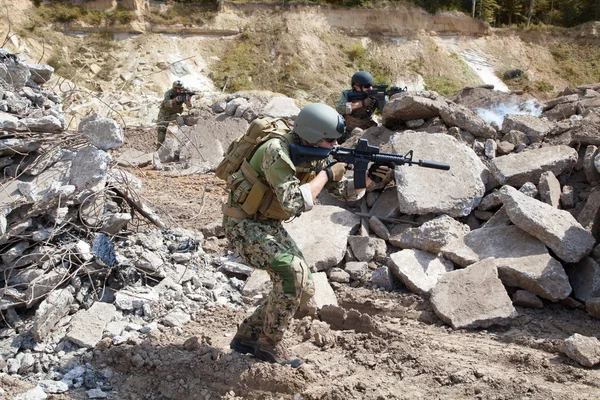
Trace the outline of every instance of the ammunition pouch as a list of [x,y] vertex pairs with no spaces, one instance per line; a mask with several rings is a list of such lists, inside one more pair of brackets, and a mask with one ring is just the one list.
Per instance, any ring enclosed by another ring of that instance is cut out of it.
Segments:
[[229,176],[227,182],[227,187],[231,190],[233,200],[241,205],[241,210],[226,206],[223,209],[224,213],[229,216],[236,218],[246,218],[253,217],[257,219],[273,219],[286,220],[293,217],[285,211],[277,199],[274,191],[269,185],[259,178],[258,174],[245,159],[241,166],[240,170]]

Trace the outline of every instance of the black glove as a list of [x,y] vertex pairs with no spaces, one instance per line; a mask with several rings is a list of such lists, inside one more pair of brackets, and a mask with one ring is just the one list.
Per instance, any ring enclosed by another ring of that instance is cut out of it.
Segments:
[[175,99],[177,103],[182,104],[184,101],[184,97],[180,95],[175,98]]
[[373,182],[378,183],[382,182],[388,175],[391,171],[391,168],[383,164],[373,163],[368,170],[367,175]]
[[345,174],[347,164],[339,162],[333,162],[324,169],[327,174],[328,180],[330,182],[332,181],[337,182],[341,181]]
[[363,107],[368,107],[366,108],[372,107],[375,105],[376,101],[377,100],[372,97],[366,97],[363,101]]

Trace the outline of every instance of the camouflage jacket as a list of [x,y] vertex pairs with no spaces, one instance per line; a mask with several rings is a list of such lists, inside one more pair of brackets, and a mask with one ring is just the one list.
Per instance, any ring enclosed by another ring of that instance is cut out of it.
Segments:
[[380,105],[379,102],[371,109],[364,107],[359,108],[354,110],[350,113],[347,112],[349,109],[348,93],[354,92],[351,88],[350,90],[345,90],[341,93],[339,98],[335,106],[336,110],[342,115],[350,114],[360,119],[369,119],[373,113],[376,108],[381,113],[386,103]]
[[[262,180],[266,182],[274,192],[283,209],[290,215],[298,216],[303,212],[311,210],[314,204],[307,182],[334,160],[328,158],[305,163],[294,166],[291,160],[288,144],[284,140],[276,139],[271,139],[262,144],[251,159],[250,164]],[[354,188],[353,180],[345,178],[339,182],[328,182],[324,188],[337,199],[344,201],[354,201],[359,199]],[[234,202],[230,196],[230,206],[239,207],[238,203]],[[307,176],[306,172],[308,168],[315,172]],[[305,176],[305,182],[300,181]]]
[[169,114],[178,114],[183,112],[183,102],[176,101],[177,95],[173,89],[169,89],[166,93],[160,107],[160,113],[164,115]]

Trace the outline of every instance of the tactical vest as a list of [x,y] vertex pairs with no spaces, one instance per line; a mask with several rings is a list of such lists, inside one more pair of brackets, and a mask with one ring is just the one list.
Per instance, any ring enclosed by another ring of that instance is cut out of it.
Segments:
[[[287,220],[295,216],[288,213],[281,205],[275,192],[259,171],[266,144],[272,139],[281,140],[288,146],[294,142],[291,134],[284,134],[272,133],[267,136],[265,141],[258,145],[250,156],[243,161],[239,170],[228,177],[227,186],[231,192],[228,204],[223,206],[223,211],[225,215],[236,218],[251,218],[260,220],[269,219]],[[308,168],[295,167],[297,177],[302,185],[315,178],[316,172]],[[232,205],[232,201],[240,204],[241,208]]]

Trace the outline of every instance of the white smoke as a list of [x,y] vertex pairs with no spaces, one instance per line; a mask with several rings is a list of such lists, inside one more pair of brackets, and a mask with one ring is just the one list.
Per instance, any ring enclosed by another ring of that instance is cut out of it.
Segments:
[[542,111],[542,107],[536,99],[529,99],[521,103],[507,104],[503,103],[492,109],[485,109],[481,108],[475,109],[475,112],[485,121],[490,124],[494,123],[501,130],[504,118],[507,114],[519,114],[532,115],[537,117],[541,116]]

